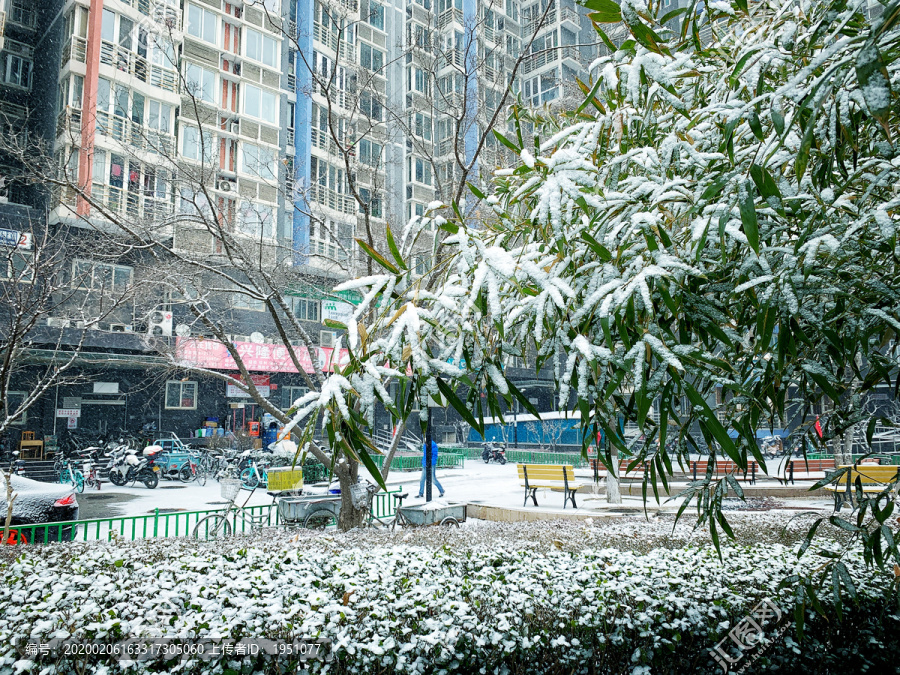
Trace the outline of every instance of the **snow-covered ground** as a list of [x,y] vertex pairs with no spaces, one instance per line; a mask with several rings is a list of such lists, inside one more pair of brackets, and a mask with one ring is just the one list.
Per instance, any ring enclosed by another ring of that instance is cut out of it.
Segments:
[[[101,492],[89,491],[79,497],[82,507],[82,516],[88,518],[149,515],[158,507],[162,512],[216,509],[225,506],[218,483],[212,479],[205,486],[162,480],[156,490],[148,490],[142,485],[119,488],[104,482]],[[538,490],[538,507],[522,505],[525,496],[513,462],[504,466],[467,459],[465,469],[439,469],[436,476],[445,490],[444,501],[469,503],[550,513],[573,513],[571,506],[563,510],[563,493],[546,490]],[[802,508],[831,509],[831,498],[803,499],[799,498],[777,499],[752,499],[749,506],[754,509],[785,508],[791,510]],[[390,490],[400,489],[408,494],[407,504],[422,503],[417,497],[421,472],[393,472],[386,481]],[[599,494],[579,493],[577,497],[578,514],[613,514],[624,509],[606,503],[605,493]],[[641,487],[639,481],[631,486],[623,485],[623,507],[639,508],[642,504]],[[272,504],[272,498],[261,488],[252,494],[243,490],[239,497],[239,504],[249,497],[249,505]],[[575,471],[580,483],[591,484],[591,472],[585,469]],[[677,511],[678,503],[674,501],[666,503],[663,498],[663,511]],[[654,510],[659,509],[648,489],[649,505]],[[772,490],[779,490],[778,483],[771,482]],[[439,498],[436,485],[433,490],[433,498]]]

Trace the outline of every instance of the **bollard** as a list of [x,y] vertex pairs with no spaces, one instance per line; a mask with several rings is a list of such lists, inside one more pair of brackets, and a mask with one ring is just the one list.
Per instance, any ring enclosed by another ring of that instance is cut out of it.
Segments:
[[756,480],[756,462],[752,462],[751,465],[751,484],[755,484]]
[[790,484],[794,485],[794,462],[790,460],[789,465],[789,478]]
[[697,479],[697,464],[696,460],[693,464],[693,480],[696,481]]

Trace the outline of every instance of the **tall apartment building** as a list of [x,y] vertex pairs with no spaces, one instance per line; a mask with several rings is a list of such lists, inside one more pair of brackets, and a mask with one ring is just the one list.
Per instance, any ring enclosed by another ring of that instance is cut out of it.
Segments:
[[[342,277],[360,268],[352,237],[363,234],[381,242],[385,224],[402,231],[411,217],[423,215],[433,200],[450,201],[461,176],[460,162],[470,166],[485,129],[506,127],[505,115],[493,116],[511,79],[513,92],[507,104],[520,94],[526,103],[538,106],[559,100],[567,87],[576,89],[575,78],[586,79],[586,67],[596,51],[585,9],[568,0],[547,7],[546,0],[360,0],[298,0],[297,114],[295,144],[298,206],[294,222],[294,242],[299,263]],[[488,173],[513,159],[490,133],[467,180],[478,183],[481,169]],[[369,212],[353,198],[353,182]],[[418,267],[427,267],[427,250],[416,260]],[[527,47],[515,77],[512,70]]]
[[[172,213],[218,213],[226,230],[236,235],[271,241],[272,247],[288,238],[290,200],[283,193],[293,96],[277,0],[255,7],[218,0],[67,0],[62,14],[64,47],[58,87],[59,104],[56,152],[72,179],[113,214],[150,223]],[[221,244],[203,228],[191,227],[189,217],[174,222],[175,247],[213,255]],[[96,216],[85,201],[63,195],[50,221],[73,222]]]

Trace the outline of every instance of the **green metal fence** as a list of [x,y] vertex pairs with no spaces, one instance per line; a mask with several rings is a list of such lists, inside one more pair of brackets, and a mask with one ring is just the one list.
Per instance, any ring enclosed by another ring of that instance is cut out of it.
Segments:
[[[162,513],[156,508],[154,513],[146,515],[47,523],[38,525],[15,525],[10,528],[18,533],[18,537],[10,537],[17,543],[40,543],[70,541],[108,541],[119,537],[129,541],[147,538],[164,538],[189,536],[199,520],[210,514],[224,513],[226,509],[217,509],[186,512]],[[280,525],[276,503],[244,507],[244,511],[261,527],[270,527]],[[372,515],[377,518],[394,516],[395,504],[392,495],[401,492],[397,490],[377,493],[373,497]],[[235,534],[250,532],[254,527],[249,518],[245,519],[235,514],[229,520]],[[72,539],[63,538],[64,529],[73,528]]]
[[[464,468],[466,456],[462,453],[454,452],[439,452],[438,459],[437,468]],[[392,459],[391,466],[392,470],[421,470],[422,462],[422,455],[416,455],[414,456],[396,456]],[[372,457],[376,465],[380,467],[383,466],[384,459],[384,455],[374,455]]]
[[[579,452],[552,452],[508,449],[505,456],[509,462],[520,463],[547,464],[572,465],[577,468],[588,467],[588,462]],[[481,460],[483,448],[453,448],[451,452],[463,454],[469,459]]]

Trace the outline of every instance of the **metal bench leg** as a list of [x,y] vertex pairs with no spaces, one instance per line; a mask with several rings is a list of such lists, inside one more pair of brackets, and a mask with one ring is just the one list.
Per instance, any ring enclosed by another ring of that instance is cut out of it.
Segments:
[[564,510],[567,502],[571,501],[573,508],[577,509],[577,505],[575,499],[575,494],[577,490],[575,489],[570,489],[566,488],[566,496],[564,502]]
[[538,488],[526,488],[526,492],[525,499],[523,506],[527,506],[527,502],[530,496],[533,501],[534,506],[538,506],[536,496],[536,492]]

